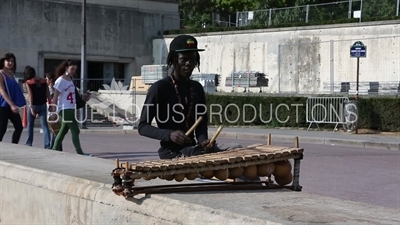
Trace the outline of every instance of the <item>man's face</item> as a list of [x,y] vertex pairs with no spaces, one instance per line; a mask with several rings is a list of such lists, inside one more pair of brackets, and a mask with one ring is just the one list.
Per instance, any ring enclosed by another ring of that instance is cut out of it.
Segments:
[[196,65],[197,59],[197,55],[195,51],[192,51],[188,52],[184,52],[178,53],[178,63],[178,68],[176,68],[177,71],[179,76],[186,79],[190,77]]

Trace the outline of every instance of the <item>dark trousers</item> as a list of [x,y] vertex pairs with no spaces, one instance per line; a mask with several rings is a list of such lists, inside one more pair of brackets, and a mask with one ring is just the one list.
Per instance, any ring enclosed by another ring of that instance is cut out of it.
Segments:
[[0,142],[2,142],[4,136],[7,130],[8,122],[9,119],[12,123],[14,127],[14,131],[12,137],[12,143],[17,144],[18,144],[23,130],[22,121],[20,115],[12,112],[10,107],[0,107]]

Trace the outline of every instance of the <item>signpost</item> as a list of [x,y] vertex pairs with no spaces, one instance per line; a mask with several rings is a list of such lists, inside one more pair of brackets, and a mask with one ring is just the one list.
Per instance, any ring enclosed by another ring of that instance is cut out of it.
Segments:
[[356,100],[358,100],[359,84],[359,58],[365,58],[366,56],[366,46],[360,41],[356,41],[350,48],[350,57],[353,58],[357,58],[357,68],[356,87]]
[[[365,45],[360,41],[356,41],[350,48],[350,57],[353,58],[357,58],[357,67],[356,86],[356,96],[355,98],[357,106],[358,104],[359,86],[359,72],[360,58],[366,58],[367,53],[366,49],[367,49]],[[358,132],[358,127],[356,124],[356,135]],[[357,119],[358,121],[358,118]]]

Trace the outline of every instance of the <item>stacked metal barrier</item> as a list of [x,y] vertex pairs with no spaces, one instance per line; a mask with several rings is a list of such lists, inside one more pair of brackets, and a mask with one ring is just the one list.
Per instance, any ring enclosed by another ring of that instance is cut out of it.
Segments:
[[267,87],[268,85],[269,80],[264,73],[263,73],[256,71],[237,71],[239,72],[235,72],[231,73],[230,77],[226,77],[225,84],[225,86],[232,87],[233,92],[235,88],[240,87],[245,88],[245,91],[250,88],[253,87]]
[[141,68],[141,76],[143,84],[152,84],[161,79],[169,75],[168,71],[169,72],[166,64],[162,64],[160,65],[143,65]]

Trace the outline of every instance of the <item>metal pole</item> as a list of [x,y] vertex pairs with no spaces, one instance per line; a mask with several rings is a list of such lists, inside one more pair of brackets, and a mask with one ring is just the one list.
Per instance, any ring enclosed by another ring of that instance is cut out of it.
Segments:
[[249,94],[250,88],[250,76],[251,72],[249,70],[247,73],[247,84],[248,82],[247,87],[247,91]]
[[164,35],[164,15],[161,15],[160,21],[161,19],[160,23],[161,21],[161,32],[160,36]]
[[361,0],[360,11],[360,16],[359,21],[361,24],[362,18],[363,11],[362,13],[363,9],[363,0]]
[[239,27],[239,12],[236,12],[236,27]]
[[359,63],[360,61],[358,56],[357,58],[357,70],[356,85],[356,95],[355,100],[358,101],[359,91]]
[[281,93],[281,48],[280,50],[281,45],[278,45],[278,93]]
[[272,22],[272,8],[270,8],[269,11],[269,17],[268,22],[268,26],[271,26]]
[[331,94],[334,94],[334,44],[333,40],[330,40],[330,90]]
[[397,0],[396,12],[396,16],[399,16],[400,0]]
[[352,17],[352,0],[349,0],[349,5],[348,9],[349,7],[348,12],[348,19],[351,19]]
[[306,9],[306,14],[305,23],[308,23],[309,17],[309,4],[307,4]]
[[[82,22],[81,20],[82,26],[82,34],[81,55],[81,92],[83,95],[86,91],[85,82],[87,72],[86,51],[86,0],[82,0]],[[86,129],[86,115],[85,117],[86,111],[86,107],[84,107],[80,109],[80,121],[81,129]]]
[[[358,108],[358,104],[359,88],[359,57],[357,57],[357,72],[356,87],[356,95],[355,100],[357,108]],[[355,129],[355,133],[358,134],[358,120],[359,118],[357,118],[357,120]],[[358,109],[357,111],[357,117],[358,117],[359,113],[358,115]]]

